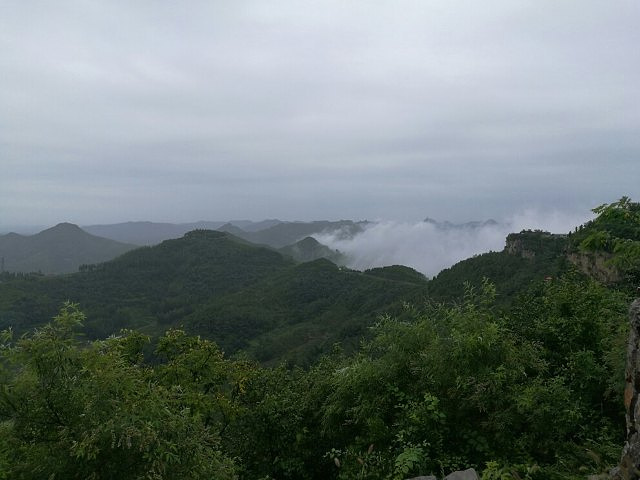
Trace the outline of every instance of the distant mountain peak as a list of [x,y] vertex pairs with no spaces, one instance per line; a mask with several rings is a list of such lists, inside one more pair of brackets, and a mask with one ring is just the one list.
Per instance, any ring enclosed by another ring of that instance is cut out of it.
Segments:
[[14,232],[10,232],[4,236],[4,238],[9,239],[20,239],[25,237],[25,235],[22,235]]
[[49,229],[50,230],[56,229],[57,230],[73,230],[75,231],[79,230],[83,230],[76,224],[75,224],[68,222],[62,222]]
[[77,225],[72,223],[67,222],[63,222],[44,230],[35,235],[41,237],[43,236],[46,237],[50,235],[58,235],[62,234],[67,235],[80,235],[78,234],[89,235]]
[[77,225],[67,222],[62,222],[37,234],[26,236],[11,234],[0,237],[0,256],[5,257],[5,270],[12,272],[32,272],[39,271],[46,274],[67,273],[76,271],[80,265],[97,263],[112,259],[125,252],[131,250],[134,246],[95,236],[88,233]]
[[301,247],[316,247],[320,245],[321,245],[315,238],[308,236],[295,243]]
[[246,233],[243,229],[231,223],[227,223],[217,228],[219,229],[216,229],[221,232],[231,233],[231,234],[240,236]]
[[308,236],[292,244],[279,249],[278,251],[287,256],[292,258],[296,261],[301,262],[308,262],[320,259],[326,259],[336,264],[343,263],[343,256],[339,251],[335,250],[335,251],[317,241],[315,238]]
[[220,231],[205,229],[197,229],[188,232],[184,234],[183,238],[189,239],[190,238],[207,238],[211,239],[224,238],[229,238],[229,232],[224,231]]

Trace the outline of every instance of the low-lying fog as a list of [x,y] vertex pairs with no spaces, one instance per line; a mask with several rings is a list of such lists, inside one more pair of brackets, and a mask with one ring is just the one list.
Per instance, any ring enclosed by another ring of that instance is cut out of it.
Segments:
[[413,223],[392,221],[379,221],[371,223],[363,232],[347,239],[343,238],[337,233],[314,235],[317,240],[333,249],[337,249],[348,256],[347,266],[360,270],[381,266],[398,264],[410,266],[429,277],[434,276],[443,269],[471,256],[491,251],[503,250],[507,234],[525,229],[539,229],[556,233],[567,233],[591,218],[591,216],[565,213],[557,211],[553,212],[527,211],[499,222],[487,222],[474,226],[449,226],[422,221]]

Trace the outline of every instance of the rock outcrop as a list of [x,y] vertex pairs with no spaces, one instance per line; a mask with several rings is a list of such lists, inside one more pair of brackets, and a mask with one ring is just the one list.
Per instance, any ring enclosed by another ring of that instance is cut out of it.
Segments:
[[[443,480],[479,480],[479,477],[476,471],[472,468],[462,471],[456,471],[446,476]],[[430,475],[428,476],[424,476],[414,477],[407,480],[438,480],[435,476]]]
[[574,252],[567,255],[567,259],[583,273],[598,281],[607,285],[613,284],[622,280],[622,275],[616,268],[612,266],[610,262],[612,254],[602,252],[594,253]]
[[479,476],[473,468],[462,471],[457,471],[450,474],[446,476],[443,480],[479,480]]
[[508,254],[524,258],[531,259],[540,256],[558,256],[563,255],[567,245],[567,236],[536,230],[537,231],[524,230],[519,233],[510,233],[507,237],[504,251]]
[[640,480],[640,349],[640,299],[636,299],[631,305],[629,314],[630,328],[627,351],[627,361],[625,374],[626,382],[624,401],[626,412],[626,420],[627,438],[623,450],[620,465],[612,473],[612,478],[616,480]]

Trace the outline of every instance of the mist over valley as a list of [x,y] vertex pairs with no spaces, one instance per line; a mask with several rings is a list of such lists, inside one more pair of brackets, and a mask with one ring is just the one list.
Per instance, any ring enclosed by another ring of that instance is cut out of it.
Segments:
[[[257,245],[264,245],[277,249],[288,255],[295,251],[301,256],[297,259],[311,260],[322,257],[360,271],[378,267],[404,264],[430,277],[462,260],[486,252],[503,250],[507,234],[527,230],[541,230],[556,233],[568,233],[591,217],[587,214],[572,214],[559,211],[544,212],[528,210],[498,222],[492,219],[455,223],[428,218],[415,222],[385,220],[302,221],[261,220],[202,221],[189,223],[161,223],[144,221],[84,226],[74,230],[69,227],[49,228],[36,235],[0,235],[0,257],[4,257],[6,271],[54,273],[74,272],[80,264],[95,263],[114,258],[116,254],[140,246],[157,244],[165,240],[179,238],[191,230],[222,230]],[[311,236],[326,249],[303,254],[298,250],[291,250],[297,243]],[[96,246],[85,246],[77,260],[72,260],[73,253],[61,253],[66,248],[79,254],[78,245],[87,243],[92,238]],[[100,244],[99,237],[117,242],[107,246],[104,239]],[[34,227],[17,227],[17,231],[31,231]],[[49,248],[56,252],[47,257],[44,252]],[[79,235],[82,230],[95,237]],[[60,255],[67,259],[65,263],[60,263]]]
[[435,275],[440,271],[462,260],[485,252],[502,250],[505,245],[505,239],[509,233],[516,233],[526,229],[547,231],[566,234],[590,218],[589,214],[571,214],[558,211],[544,212],[529,210],[512,216],[501,222],[491,221],[475,221],[461,224],[433,221],[404,222],[392,221],[377,221],[367,223],[361,232],[348,237],[338,232],[326,232],[313,235],[319,242],[339,251],[345,255],[345,265],[360,270],[389,265],[407,265],[430,277]]

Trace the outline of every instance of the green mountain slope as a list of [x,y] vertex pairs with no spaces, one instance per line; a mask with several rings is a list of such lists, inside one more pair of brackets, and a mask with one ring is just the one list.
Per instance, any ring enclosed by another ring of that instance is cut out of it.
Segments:
[[557,277],[568,269],[570,264],[567,260],[566,251],[568,244],[568,237],[564,235],[556,235],[541,231],[524,231],[508,235],[504,250],[499,252],[488,252],[462,261],[442,271],[429,282],[429,295],[432,300],[448,302],[463,297],[465,282],[478,288],[486,277],[496,286],[499,293],[498,302],[508,304],[533,281]]
[[102,338],[125,328],[135,328],[154,336],[172,326],[182,326],[190,332],[214,339],[229,352],[245,347],[263,361],[286,357],[296,349],[295,358],[305,358],[330,347],[333,342],[343,340],[354,343],[379,314],[388,311],[400,312],[403,301],[419,301],[424,297],[426,282],[406,283],[342,269],[324,259],[297,265],[274,250],[250,244],[227,233],[212,231],[193,231],[179,239],[166,241],[157,246],[137,249],[109,262],[90,266],[78,273],[58,278],[17,278],[0,283],[0,328],[12,327],[19,332],[49,320],[65,300],[77,301],[88,315],[85,332],[90,338]]
[[348,350],[353,349],[372,324],[383,314],[403,315],[403,302],[422,303],[426,297],[426,281],[401,282],[380,278],[339,267],[325,259],[319,259],[284,270],[234,294],[214,299],[201,309],[186,317],[184,324],[191,332],[207,332],[229,351],[240,349],[248,350],[254,357],[264,362],[276,359],[289,359],[297,363],[305,363],[331,348],[334,343],[340,343]]
[[0,257],[4,257],[4,270],[11,272],[41,272],[45,274],[57,274],[77,271],[80,265],[107,261],[137,247],[92,235],[84,231],[77,226],[69,223],[61,223],[56,226],[31,236],[24,236],[11,233],[0,237]]
[[323,258],[330,260],[334,263],[339,264],[343,262],[343,257],[338,250],[333,250],[317,241],[317,240],[311,237],[305,237],[305,238],[291,245],[289,245],[279,249],[280,253],[293,259],[298,262],[307,262]]

